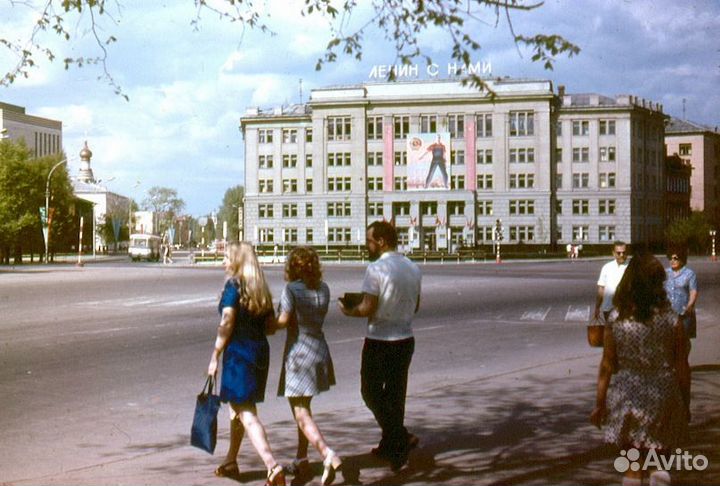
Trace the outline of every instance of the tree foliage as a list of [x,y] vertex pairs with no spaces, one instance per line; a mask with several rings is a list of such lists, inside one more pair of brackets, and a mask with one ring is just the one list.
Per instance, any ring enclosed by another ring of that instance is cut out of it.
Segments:
[[[239,212],[238,208],[243,206],[244,192],[244,186],[238,185],[227,189],[223,198],[222,204],[219,208],[218,213],[218,226],[222,232],[222,222],[227,222],[228,228],[227,240],[237,240],[238,236],[238,218]],[[222,233],[218,236],[222,237]]]
[[[525,46],[533,51],[532,62],[542,62],[545,69],[552,69],[558,55],[574,56],[580,52],[579,47],[559,35],[539,33],[531,35],[516,33],[512,19],[513,14],[535,11],[543,6],[542,0],[374,0],[366,17],[357,26],[355,19],[365,14],[362,9],[368,5],[354,0],[304,0],[298,14],[304,16],[321,16],[328,21],[328,40],[325,52],[316,62],[316,71],[344,56],[361,60],[364,54],[364,40],[372,29],[378,29],[394,47],[395,57],[392,64],[410,64],[418,60],[433,63],[428,50],[421,48],[420,40],[423,34],[432,29],[440,29],[447,37],[452,59],[464,65],[470,65],[473,54],[480,50],[483,29],[496,27],[503,18],[508,23],[512,39],[518,47]],[[70,66],[101,65],[103,74],[99,78],[106,80],[120,96],[128,98],[107,69],[108,46],[118,41],[115,36],[100,33],[111,30],[121,9],[121,1],[93,0],[30,0],[24,1],[6,0],[14,7],[24,7],[37,11],[38,19],[25,40],[11,40],[0,35],[0,44],[16,55],[17,62],[0,81],[0,85],[11,85],[18,77],[28,77],[38,58],[43,57],[51,62],[56,60],[56,53],[41,42],[41,32],[52,32],[65,41],[71,41],[86,31],[92,36],[98,54],[93,56],[65,57],[62,61],[67,70]],[[266,10],[266,0],[193,0],[196,8],[195,18],[190,20],[190,24],[199,29],[203,12],[210,12],[240,27],[241,35],[248,27],[273,35],[272,20]],[[461,79],[463,83],[487,89],[487,84],[477,73],[467,72]],[[389,81],[395,79],[396,73],[391,69],[388,75]],[[72,25],[86,25],[86,29],[68,28]],[[118,7],[110,14],[108,6]],[[494,18],[494,26],[487,18]]]
[[688,219],[678,219],[672,222],[666,229],[666,238],[669,246],[686,246],[693,254],[703,254],[707,253],[710,246],[710,237],[709,233],[711,226],[707,217],[704,212],[694,211]]
[[176,190],[171,188],[157,186],[153,186],[148,191],[147,195],[142,204],[144,210],[154,211],[157,224],[155,229],[156,233],[161,234],[165,232],[168,228],[172,226],[174,221],[181,213],[184,208],[185,204],[183,200],[179,198]]

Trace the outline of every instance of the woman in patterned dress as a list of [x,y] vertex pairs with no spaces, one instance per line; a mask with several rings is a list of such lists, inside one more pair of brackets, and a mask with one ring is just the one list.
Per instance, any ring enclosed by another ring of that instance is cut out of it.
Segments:
[[218,307],[221,319],[207,373],[213,377],[217,374],[219,358],[222,352],[223,360],[220,400],[230,404],[230,444],[224,462],[214,471],[218,477],[235,477],[239,474],[237,457],[243,436],[246,432],[256,450],[268,469],[267,485],[285,485],[284,469],[275,460],[267,438],[265,430],[257,415],[256,403],[263,401],[268,372],[269,347],[265,332],[274,330],[275,320],[272,303],[272,297],[252,246],[247,243],[232,242],[228,247],[223,261],[227,277]]
[[[632,259],[617,289],[613,302],[615,308],[605,329],[603,354],[598,377],[596,406],[591,415],[591,422],[598,427],[605,424],[605,441],[627,452],[632,447],[641,453],[640,466],[650,450],[660,453],[673,451],[687,433],[690,373],[688,365],[685,332],[681,321],[671,307],[664,288],[665,272],[661,263],[650,254],[639,254]],[[628,469],[623,479],[623,485],[640,485],[645,471]],[[650,484],[669,484],[669,474],[665,471],[656,471],[650,477]]]
[[293,463],[295,478],[292,484],[303,484],[312,478],[307,458],[308,443],[312,444],[322,456],[324,468],[322,479],[322,485],[330,485],[343,462],[327,444],[312,416],[310,404],[313,396],[328,390],[335,382],[333,365],[328,346],[322,331],[323,322],[328,310],[330,294],[327,284],[323,281],[318,255],[312,248],[298,247],[291,251],[286,262],[285,277],[288,282],[281,295],[277,328],[288,328],[283,364],[277,396],[287,396],[298,427],[298,445],[296,458]]

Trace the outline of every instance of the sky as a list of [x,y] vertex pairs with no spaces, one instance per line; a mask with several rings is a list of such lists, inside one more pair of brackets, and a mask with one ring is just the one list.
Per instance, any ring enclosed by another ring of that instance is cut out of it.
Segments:
[[[60,120],[63,124],[63,141],[72,177],[80,171],[78,154],[86,140],[93,153],[92,166],[96,179],[102,179],[110,190],[142,202],[151,186],[173,187],[186,204],[184,212],[196,216],[206,215],[220,206],[226,189],[244,183],[243,143],[238,121],[248,107],[270,108],[300,102],[300,78],[304,102],[313,88],[369,82],[373,66],[395,64],[393,44],[372,28],[363,39],[364,53],[362,61],[342,57],[317,72],[314,67],[331,37],[330,20],[318,15],[300,16],[303,0],[258,0],[273,35],[242,27],[208,10],[201,12],[197,26],[191,25],[198,13],[193,0],[108,0],[108,15],[100,18],[100,35],[118,38],[108,49],[107,69],[129,99],[116,95],[112,86],[97,78],[103,74],[99,66],[64,69],[62,62],[46,62],[40,57],[29,78],[0,89],[0,101],[24,106],[29,114]],[[567,93],[631,94],[663,104],[666,114],[683,118],[683,103],[686,119],[712,127],[720,125],[720,3],[716,0],[546,0],[543,6],[529,12],[512,12],[513,29],[518,35],[559,34],[582,48],[579,56],[559,56],[552,72],[531,61],[532,52],[516,46],[504,15],[498,18],[488,9],[470,27],[481,47],[472,60],[491,64],[493,76],[552,80],[555,86],[565,85]],[[58,58],[98,55],[98,49],[88,30],[88,15],[69,17],[67,24],[73,38],[69,43],[48,32],[39,41],[54,50]],[[37,14],[22,3],[0,0],[0,36],[12,40],[27,39]],[[451,61],[449,37],[439,29],[431,29],[420,37],[420,47],[441,67]],[[373,10],[370,0],[359,0],[359,8],[347,22],[348,29],[366,22]],[[8,52],[0,49],[0,68],[6,73],[16,62]]]

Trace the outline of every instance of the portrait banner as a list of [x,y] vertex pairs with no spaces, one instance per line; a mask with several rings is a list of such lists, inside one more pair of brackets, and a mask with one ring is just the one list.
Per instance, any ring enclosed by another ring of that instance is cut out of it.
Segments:
[[409,134],[407,138],[407,190],[450,190],[450,135],[447,131],[442,133],[421,133]]

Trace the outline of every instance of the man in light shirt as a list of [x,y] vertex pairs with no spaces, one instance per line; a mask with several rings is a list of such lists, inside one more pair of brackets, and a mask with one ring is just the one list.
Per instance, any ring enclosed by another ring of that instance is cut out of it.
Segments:
[[341,300],[340,309],[347,316],[368,318],[368,329],[362,353],[361,376],[361,391],[363,399],[382,429],[382,438],[380,444],[372,450],[374,454],[390,461],[392,470],[397,471],[407,462],[409,452],[420,441],[405,428],[404,419],[408,372],[414,349],[414,340],[411,323],[420,303],[421,275],[419,267],[396,250],[397,234],[391,223],[376,221],[367,228],[366,244],[372,264],[368,265],[362,287],[363,299],[356,307],[348,308]]
[[601,310],[606,322],[613,307],[612,301],[617,287],[628,265],[627,260],[628,255],[627,250],[627,245],[621,241],[615,241],[613,245],[613,252],[614,260],[605,264],[602,269],[597,284],[597,294],[594,315],[594,319],[599,320]]

